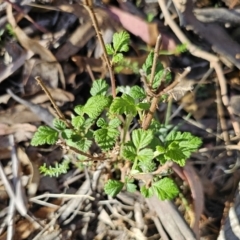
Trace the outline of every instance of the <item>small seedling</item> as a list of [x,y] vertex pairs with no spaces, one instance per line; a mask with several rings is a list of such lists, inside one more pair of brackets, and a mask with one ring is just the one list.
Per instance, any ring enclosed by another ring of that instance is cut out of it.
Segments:
[[[191,153],[197,150],[201,143],[200,139],[187,132],[171,131],[161,124],[155,119],[150,119],[149,128],[144,130],[141,125],[145,120],[150,107],[152,99],[158,97],[159,101],[163,101],[163,95],[168,95],[167,91],[162,90],[162,95],[160,90],[168,85],[171,79],[171,75],[169,71],[165,69],[161,63],[157,63],[156,67],[156,72],[151,83],[151,70],[153,66],[154,59],[154,55],[151,51],[142,68],[148,90],[144,87],[137,86],[129,87],[118,87],[118,96],[114,98],[108,93],[109,86],[105,80],[99,79],[94,82],[90,91],[91,96],[84,105],[77,105],[74,109],[75,114],[71,117],[71,124],[64,119],[55,119],[53,124],[55,129],[45,126],[39,127],[32,139],[31,144],[35,146],[46,144],[55,144],[60,142],[60,145],[77,153],[81,162],[93,160],[107,161],[118,169],[118,163],[129,163],[130,169],[124,181],[117,179],[109,179],[104,188],[107,195],[115,196],[123,189],[133,192],[139,189],[137,181],[141,179],[141,183],[140,191],[144,197],[149,197],[154,194],[161,200],[172,199],[178,195],[179,190],[175,182],[171,177],[171,167],[165,168],[163,172],[158,170],[163,166],[167,166],[171,161],[184,166]],[[114,34],[112,45],[106,45],[107,53],[112,57],[111,64],[113,65],[120,62],[124,59],[123,53],[128,51],[129,47],[129,36],[125,31]],[[52,176],[57,176],[67,171],[69,160],[61,164],[49,168],[44,165],[39,170],[44,174]],[[98,151],[102,154],[94,155],[89,154],[90,148],[93,144],[98,147]],[[131,130],[133,121],[138,122],[137,127]],[[128,134],[131,139],[126,140]],[[153,95],[148,95],[150,90]]]

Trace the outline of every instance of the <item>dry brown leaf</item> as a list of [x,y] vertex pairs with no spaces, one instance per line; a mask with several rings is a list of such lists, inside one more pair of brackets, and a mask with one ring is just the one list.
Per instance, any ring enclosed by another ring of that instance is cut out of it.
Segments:
[[86,45],[93,36],[95,36],[95,32],[92,26],[92,22],[89,20],[84,24],[79,26],[72,34],[66,42],[65,44],[58,48],[58,49],[55,55],[58,60],[61,61],[67,60],[68,58],[77,53],[80,49]]
[[16,124],[9,126],[5,124],[0,123],[0,135],[7,135],[18,132],[19,131],[26,131],[35,132],[37,130],[36,126],[30,124],[24,123],[26,124]]
[[18,39],[18,40],[25,49],[30,50],[36,54],[38,54],[42,60],[51,63],[55,63],[57,68],[59,72],[60,79],[63,86],[65,89],[65,80],[63,72],[61,66],[57,61],[57,60],[53,54],[47,49],[42,46],[39,42],[28,37],[22,29],[17,25],[12,13],[12,7],[9,3],[8,5],[7,8],[7,17],[10,24],[11,24]]
[[1,111],[0,114],[0,123],[7,124],[11,125],[19,123],[25,123],[38,122],[40,121],[37,115],[32,112],[26,107],[22,105],[17,105],[5,111]]
[[[26,175],[26,174],[30,177],[27,186],[28,192],[28,196],[31,197],[35,196],[35,195],[37,191],[40,180],[39,166],[37,165],[35,161],[31,161],[28,156],[23,149],[19,148],[17,150],[17,154],[20,161],[22,165],[24,170],[25,170],[24,174]],[[27,169],[27,173],[26,171]]]
[[166,30],[162,27],[161,27],[159,32],[159,26],[160,22],[156,23],[149,23],[144,20],[129,13],[127,13],[115,7],[112,6],[108,8],[110,12],[110,17],[115,19],[119,21],[126,30],[127,30],[136,36],[140,37],[143,41],[152,46],[155,46],[158,35],[161,34],[162,38],[162,45],[161,49],[170,50],[168,51],[176,49],[176,43],[173,37],[166,33]]

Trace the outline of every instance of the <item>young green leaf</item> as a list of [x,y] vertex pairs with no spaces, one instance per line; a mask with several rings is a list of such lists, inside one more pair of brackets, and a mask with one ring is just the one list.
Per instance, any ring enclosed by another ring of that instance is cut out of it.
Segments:
[[73,117],[71,121],[72,124],[74,128],[79,129],[82,127],[85,121],[84,117],[82,116],[75,116],[77,117]]
[[95,119],[89,118],[87,119],[86,119],[82,127],[83,129],[87,130],[95,123]]
[[110,110],[109,110],[111,114],[126,114],[126,115],[130,114],[134,116],[137,114],[136,106],[135,103],[134,99],[130,96],[126,94],[124,94],[120,97],[116,97],[113,101],[110,107]]
[[105,80],[99,79],[95,81],[94,81],[92,86],[90,92],[92,96],[101,95],[105,96],[108,90],[109,86],[106,82]]
[[149,198],[153,196],[154,192],[153,193],[153,188],[152,187],[148,188],[144,185],[144,187],[143,185],[140,189],[141,193],[145,198]]
[[147,148],[143,148],[145,149],[141,149],[139,152],[138,150],[137,157],[140,161],[150,161],[154,158],[154,154],[152,149]]
[[88,99],[87,103],[84,106],[84,110],[83,108],[84,113],[85,113],[91,118],[96,119],[102,112],[108,105],[109,107],[110,101],[110,99],[111,98],[100,95],[96,95]]
[[91,141],[86,138],[81,138],[83,139],[70,139],[66,140],[67,145],[74,147],[84,152],[87,152],[89,149],[92,143],[92,141]]
[[146,96],[144,89],[143,91],[143,88],[140,87],[136,85],[132,87],[131,86],[130,92],[129,94],[132,98],[141,100],[147,97]]
[[131,142],[129,142],[125,144],[123,150],[122,154],[124,158],[125,159],[127,160],[134,161],[137,156],[137,152],[135,147],[131,145]]
[[149,109],[151,104],[149,102],[146,102],[142,103],[138,103],[136,106],[138,110],[148,110]]
[[153,187],[154,192],[160,200],[171,200],[177,196],[179,192],[178,188],[174,181],[171,179],[166,177],[158,181],[153,183],[152,187]]
[[67,139],[71,139],[73,135],[77,134],[73,131],[75,130],[70,129],[66,129],[64,130],[63,130],[61,134],[62,138],[66,140]]
[[117,195],[122,189],[124,185],[125,184],[121,182],[116,180],[111,180],[110,178],[106,184],[105,183],[104,190],[106,194],[113,197]]
[[156,73],[154,77],[152,88],[155,89],[157,89],[160,85],[162,81],[164,81],[168,83],[171,79],[171,74],[168,69],[163,69],[163,65],[158,72],[157,70]]
[[156,165],[155,162],[149,159],[145,158],[146,159],[141,159],[143,160],[139,161],[138,165],[142,170],[143,173],[147,173],[152,172],[156,169]]
[[31,141],[31,145],[36,146],[46,144],[51,144],[49,145],[55,144],[58,139],[58,135],[59,133],[55,130],[47,126],[40,126],[37,131],[34,135]]
[[120,126],[121,122],[118,118],[113,118],[115,119],[111,119],[109,122],[109,127],[114,128],[116,128]]
[[53,126],[57,129],[61,131],[65,129],[66,129],[66,125],[65,122],[60,119],[56,118],[53,120]]
[[127,52],[129,50],[130,36],[126,31],[122,31],[118,33],[115,33],[113,36],[113,47],[116,53],[117,52]]
[[57,177],[62,174],[68,173],[67,172],[67,171],[69,168],[69,160],[64,160],[61,164],[57,163],[56,162],[55,167],[50,166],[48,167],[47,167],[45,162],[43,165],[39,167],[40,173],[44,174],[44,176]]
[[132,132],[132,140],[136,148],[139,149],[146,147],[151,142],[153,138],[153,132],[150,130],[137,129]]
[[105,44],[105,47],[108,55],[114,55],[115,52],[111,44]]
[[189,158],[192,152],[196,151],[201,144],[203,142],[199,138],[194,136],[190,133],[186,132],[182,133],[181,132],[177,132],[171,131],[167,136],[165,142],[165,151],[164,156],[165,160],[172,160],[176,162],[181,166],[184,166],[185,164],[186,159]]
[[102,127],[107,127],[107,123],[103,118],[99,118],[97,121],[97,123],[96,123],[98,127],[104,128]]
[[127,182],[126,185],[126,187],[127,191],[132,193],[136,191],[137,187],[134,183]]
[[142,67],[143,71],[145,72],[147,76],[150,74],[151,74],[151,70],[153,62],[154,55],[155,54],[151,51],[148,55],[145,61],[145,62]]
[[119,131],[113,128],[102,128],[104,129],[99,129],[94,132],[94,134],[95,140],[102,149],[107,150],[108,150],[113,147],[116,141],[116,140],[120,133]]
[[80,115],[80,116],[84,114],[83,110],[84,108],[84,106],[80,105],[78,105],[74,107],[74,111],[79,115]]
[[118,53],[114,55],[112,59],[112,62],[116,64],[117,63],[119,63],[123,61],[124,57],[122,53]]

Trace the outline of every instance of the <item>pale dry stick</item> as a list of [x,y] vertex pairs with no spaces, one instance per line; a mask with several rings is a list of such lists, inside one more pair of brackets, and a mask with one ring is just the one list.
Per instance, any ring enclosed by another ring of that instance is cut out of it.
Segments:
[[[212,54],[207,52],[200,49],[189,41],[189,40],[180,29],[177,24],[173,21],[167,8],[165,2],[165,0],[158,0],[161,9],[164,16],[165,20],[172,30],[182,43],[183,43],[187,44],[187,48],[190,52],[191,54],[195,56],[206,60],[210,62],[212,68],[213,67],[214,68],[218,77],[219,83],[220,84],[222,100],[224,105],[227,109],[229,113],[235,133],[237,136],[240,134],[240,130],[238,122],[236,121],[234,117],[232,108],[229,103],[229,98],[228,100],[227,93],[226,80],[222,71],[221,66],[220,68],[219,58]],[[179,5],[178,2],[177,5]]]
[[[60,213],[56,213],[55,215],[48,224],[46,224],[42,230],[32,239],[35,240],[39,240],[41,235],[43,235],[44,232],[49,231],[50,227],[54,225],[60,215]],[[44,239],[43,237],[40,239]]]
[[56,194],[47,193],[40,195],[32,198],[28,200],[32,201],[36,199],[49,198],[72,198],[70,199],[77,198],[86,198],[93,201],[94,199],[95,201],[95,198],[88,195],[82,194]]
[[13,199],[10,199],[8,210],[7,221],[8,226],[7,231],[7,240],[12,240],[15,232],[14,219],[14,215],[16,211],[15,204]]
[[217,106],[217,110],[219,117],[219,119],[223,136],[223,137],[225,144],[226,145],[230,145],[230,138],[228,132],[227,125],[224,115],[224,111],[221,99],[221,95],[220,93],[218,81],[216,81],[217,88],[216,89],[216,95],[217,99],[216,100]]
[[236,150],[240,151],[240,146],[238,145],[228,145],[226,146],[217,146],[205,148],[202,148],[197,151],[200,153],[202,153],[215,150],[224,150],[222,149],[231,150]]
[[[97,35],[97,37],[99,41],[102,48],[105,62],[107,65],[110,76],[111,83],[112,89],[112,95],[114,99],[116,96],[116,87],[115,78],[112,66],[112,64],[111,64],[107,54],[103,38],[100,30],[96,16],[92,7],[92,1],[90,0],[85,0],[83,5],[88,12],[91,19]],[[91,3],[88,2],[90,1]]]
[[[234,112],[232,107],[230,104],[229,99],[227,93],[227,89],[225,76],[224,76],[222,68],[221,68],[219,63],[215,62],[211,62],[212,66],[215,70],[217,74],[220,86],[221,91],[222,101],[225,106],[227,109],[230,116],[231,121],[233,126],[234,131],[237,137],[238,136],[240,135],[240,129],[239,124],[234,116]],[[239,143],[240,145],[240,142]]]
[[161,41],[161,36],[160,34],[157,38],[155,47],[154,52],[154,57],[152,66],[150,78],[149,83],[150,87],[152,87],[155,73],[157,64],[158,56],[159,56],[159,52]]

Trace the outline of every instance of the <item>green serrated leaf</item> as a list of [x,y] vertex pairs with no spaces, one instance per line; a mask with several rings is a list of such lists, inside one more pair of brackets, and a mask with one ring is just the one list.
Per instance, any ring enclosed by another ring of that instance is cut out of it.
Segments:
[[120,133],[118,130],[111,128],[105,128],[103,129],[99,129],[94,132],[94,134],[95,140],[100,147],[105,150],[109,150],[111,148],[115,145],[116,140]]
[[[156,73],[154,77],[152,88],[155,89],[159,87],[162,82],[163,81],[164,81],[168,83],[171,79],[171,74],[168,69],[162,69],[157,72]],[[162,64],[161,66],[163,67]]]
[[108,90],[109,86],[106,82],[106,81],[102,79],[97,79],[99,80],[94,81],[92,86],[90,92],[92,96],[101,95],[105,96]]
[[132,140],[134,144],[134,146],[138,149],[144,148],[145,147],[152,141],[153,137],[153,132],[150,130],[137,129],[132,132]]
[[53,120],[53,126],[57,129],[61,131],[65,129],[66,129],[66,125],[65,122],[60,119],[56,118]]
[[78,105],[74,107],[75,114],[76,113],[79,115],[83,115],[84,114],[83,110],[84,106],[80,105]]
[[47,126],[40,126],[37,131],[34,135],[31,141],[31,145],[34,146],[36,146],[46,144],[51,144],[49,145],[55,144],[58,139],[58,135],[59,133],[55,130]]
[[106,184],[105,183],[104,190],[106,194],[113,197],[117,195],[122,189],[124,185],[125,184],[121,182],[116,180],[111,180],[110,178]]
[[61,135],[63,139],[67,140],[65,139],[71,139],[74,134],[77,134],[71,129],[64,129],[66,130],[62,131]]
[[178,188],[174,181],[171,179],[166,177],[156,182],[152,185],[154,192],[159,199],[163,201],[164,200],[171,200],[177,196],[179,192]]
[[126,115],[130,114],[134,116],[137,114],[137,111],[134,99],[130,96],[126,94],[123,94],[122,97],[116,97],[113,101],[110,107],[110,110],[109,110],[111,114],[126,114]]
[[140,150],[137,154],[138,159],[141,161],[149,161],[153,159],[154,158],[154,154],[152,149],[147,148],[143,148],[145,149]]
[[143,91],[143,88],[140,87],[136,85],[132,87],[131,88],[129,94],[129,95],[135,99],[137,99],[141,100],[147,97],[146,96],[144,89]]
[[178,131],[179,132],[176,132],[172,131],[167,135],[165,145],[165,152],[164,156],[166,160],[172,160],[176,162],[181,166],[184,166],[185,164],[186,159],[189,158],[192,152],[196,151],[201,144],[203,142],[199,138],[194,136],[190,133],[186,132],[182,133]]
[[82,127],[85,121],[84,117],[82,116],[75,116],[77,117],[73,117],[71,121],[72,124],[74,128],[79,129]]
[[111,44],[105,44],[105,47],[108,55],[113,55],[115,52]]
[[129,183],[126,183],[126,187],[127,191],[132,193],[136,191],[137,187],[135,184],[131,183],[127,182]]
[[151,74],[151,70],[153,62],[154,55],[155,54],[151,51],[148,55],[145,61],[145,62],[142,67],[143,71],[145,72],[147,76],[150,74]]
[[118,33],[115,33],[113,36],[113,47],[116,52],[127,52],[129,50],[130,36],[126,31],[122,31]]
[[187,158],[188,157],[184,154],[183,149],[182,150],[177,142],[171,142],[173,143],[169,144],[165,153],[164,156],[166,160],[172,160],[176,162],[181,166],[184,166],[185,164],[185,162]]
[[84,123],[82,128],[87,130],[95,123],[95,119],[89,118],[87,119],[86,119]]
[[165,147],[159,145],[159,146],[156,147],[156,151],[157,150],[159,154],[161,154],[165,153]]
[[87,152],[89,149],[92,143],[93,142],[85,138],[77,139],[77,138],[75,139],[70,139],[66,140],[67,145],[74,147],[84,152]]
[[88,99],[87,103],[84,106],[84,110],[83,108],[84,113],[85,113],[91,118],[96,119],[102,112],[108,105],[109,107],[110,101],[110,99],[111,98],[100,95],[95,95],[97,96],[92,96],[92,97]]
[[118,53],[114,55],[112,59],[112,62],[115,63],[119,63],[123,61],[124,57],[122,53]]
[[150,157],[150,156],[147,155],[147,157],[149,157],[149,159],[143,157],[139,163],[138,164],[138,165],[142,170],[143,173],[147,173],[152,172],[156,169],[156,165],[154,161],[153,162],[151,158]]
[[136,105],[137,109],[142,110],[149,110],[151,104],[148,102],[144,102],[146,103],[139,103]]
[[131,142],[129,142],[125,144],[123,150],[122,154],[124,159],[132,161],[134,161],[137,156],[137,152],[135,147],[131,145]]
[[121,93],[130,95],[131,88],[129,87],[131,86],[118,86],[116,90],[118,92],[116,93]]
[[144,185],[144,187],[143,185],[140,189],[141,193],[145,198],[149,198],[153,196],[154,192],[153,193],[153,188],[152,187],[148,188]]
[[121,122],[118,118],[113,118],[115,119],[111,119],[109,122],[109,127],[114,128],[116,128],[120,126]]
[[107,127],[107,123],[103,118],[99,118],[97,121],[97,123],[96,123],[98,127],[104,128],[102,127]]

